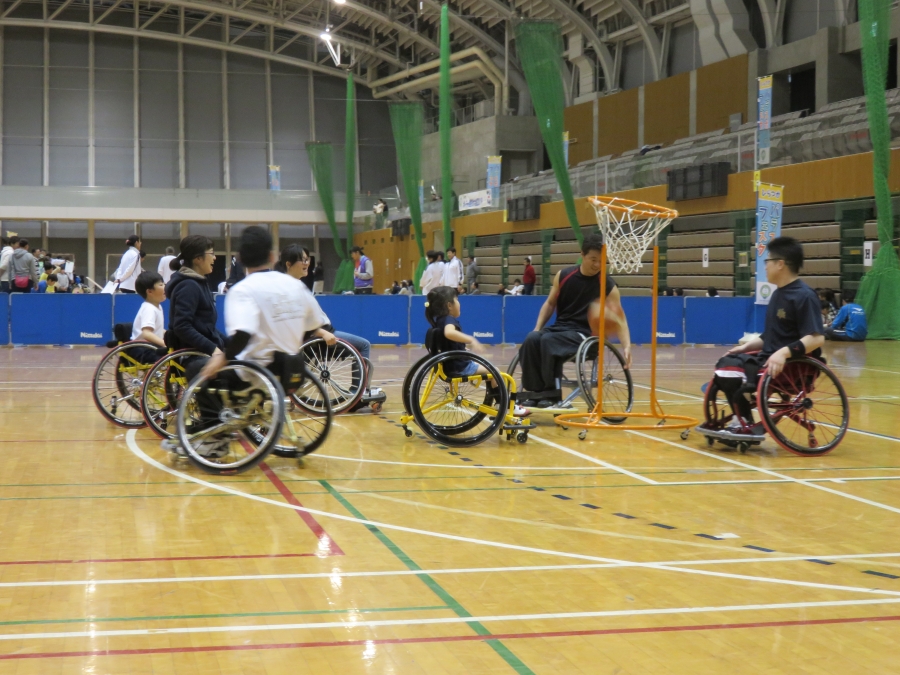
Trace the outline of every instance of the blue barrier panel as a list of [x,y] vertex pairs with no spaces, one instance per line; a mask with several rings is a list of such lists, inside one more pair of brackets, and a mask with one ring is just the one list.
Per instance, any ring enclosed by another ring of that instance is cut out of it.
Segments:
[[[225,294],[215,294],[215,301],[217,313],[217,321],[216,325],[217,329],[223,336],[227,336],[225,325]],[[166,325],[168,328],[168,318]]]
[[[662,344],[682,344],[684,340],[684,297],[658,297],[658,310],[657,343]],[[627,296],[622,298],[622,306],[627,318],[632,342],[636,344],[649,344],[651,340],[652,298],[644,297]]]
[[[540,310],[547,296],[504,296],[504,342],[511,344],[521,344],[529,332],[533,331]],[[548,323],[552,323],[555,319],[551,317]]]
[[108,294],[17,294],[12,294],[10,310],[12,340],[14,344],[42,345],[65,344],[104,344],[112,339],[112,297]]
[[112,339],[113,298],[111,294],[50,294],[57,295],[60,302],[61,336],[61,344],[88,344],[103,345]]
[[[139,309],[144,300],[137,294],[122,294],[120,293],[113,296],[113,324],[124,323],[133,323]],[[164,315],[164,326],[168,327],[169,308],[170,302],[166,299],[161,305]]]
[[766,314],[768,305],[760,305],[754,304],[754,309],[753,318],[747,329],[748,332],[754,332],[761,333],[764,331]]
[[0,296],[0,345],[8,345],[10,341],[9,324],[9,295],[3,292]]
[[752,331],[755,314],[753,297],[687,297],[685,304],[685,342],[696,344],[711,344],[734,345],[743,337],[745,331]]
[[[464,332],[475,337],[485,344],[500,344],[503,340],[503,297],[498,295],[470,296],[460,296],[460,305],[461,309],[460,322]],[[411,296],[410,311],[410,343],[424,344],[425,334],[430,326],[425,318],[425,297],[420,295]]]
[[404,345],[409,343],[409,296],[391,295],[373,295],[369,296],[333,296],[333,302],[328,303],[329,307],[336,307],[340,310],[332,315],[323,304],[323,309],[332,321],[335,329],[361,336],[374,344]]
[[335,329],[360,336],[367,318],[362,313],[363,309],[361,305],[362,297],[350,295],[321,295],[316,297],[322,309],[328,317]]

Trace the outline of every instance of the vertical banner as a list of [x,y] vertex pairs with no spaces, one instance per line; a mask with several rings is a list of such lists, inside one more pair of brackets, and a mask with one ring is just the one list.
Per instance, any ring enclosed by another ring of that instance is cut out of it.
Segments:
[[270,190],[279,191],[280,189],[280,165],[268,165],[268,182]]
[[758,195],[757,219],[755,249],[756,259],[756,304],[767,305],[776,286],[768,283],[765,268],[765,262],[768,256],[768,242],[780,236],[781,232],[783,196],[783,186],[761,183]]
[[702,268],[709,268],[709,248],[702,248]]
[[502,156],[487,156],[487,172],[486,187],[491,193],[492,204],[498,205],[500,200],[500,190],[501,172]]
[[[569,132],[564,130],[563,135],[563,147],[565,166],[568,167],[569,163]],[[557,181],[557,193],[561,193],[561,187]]]
[[424,212],[424,181],[420,179],[418,187],[418,195],[420,207],[420,212]]
[[873,266],[874,254],[874,241],[865,241],[864,244],[864,249],[863,264],[865,267],[869,267]]
[[758,165],[767,165],[770,161],[770,135],[772,100],[772,89],[773,77],[771,75],[762,78],[758,78],[758,121],[757,144],[757,155]]

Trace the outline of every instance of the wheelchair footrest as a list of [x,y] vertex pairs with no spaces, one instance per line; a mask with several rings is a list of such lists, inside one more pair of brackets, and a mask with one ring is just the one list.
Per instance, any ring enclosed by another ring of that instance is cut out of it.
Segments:
[[538,427],[532,421],[524,421],[524,420],[520,422],[512,423],[507,422],[502,426],[503,431],[529,431]]
[[722,429],[711,429],[700,425],[693,430],[705,436],[732,443],[738,443],[759,444],[766,440],[766,434],[751,434],[735,433]]

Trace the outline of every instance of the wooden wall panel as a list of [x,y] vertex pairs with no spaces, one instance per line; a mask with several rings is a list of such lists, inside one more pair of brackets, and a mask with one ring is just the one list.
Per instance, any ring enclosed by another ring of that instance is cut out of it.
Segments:
[[569,167],[574,166],[593,157],[593,137],[594,133],[593,122],[593,102],[589,101],[565,108],[564,113],[564,130],[569,132],[570,143],[569,148]]
[[689,137],[690,97],[690,73],[683,73],[678,75],[645,85],[644,128],[644,143],[649,145],[656,144],[670,144],[677,139]]
[[620,153],[637,148],[638,138],[638,90],[637,88],[598,98],[598,156]]
[[741,112],[745,119],[748,106],[747,94],[748,86],[748,55],[742,55],[702,67],[697,70],[697,91],[696,96],[697,134],[729,127],[729,115]]

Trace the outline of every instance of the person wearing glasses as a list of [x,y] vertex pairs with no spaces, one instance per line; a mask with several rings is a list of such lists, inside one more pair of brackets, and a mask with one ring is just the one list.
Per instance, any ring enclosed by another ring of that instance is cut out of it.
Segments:
[[750,402],[745,394],[756,389],[757,377],[764,368],[773,376],[779,375],[789,359],[807,354],[817,356],[825,341],[824,330],[819,299],[815,291],[798,277],[804,261],[803,249],[798,241],[790,237],[779,237],[769,242],[765,268],[767,280],[778,288],[772,294],[767,308],[764,331],[761,335],[731,349],[717,363],[715,369],[715,383],[728,398],[735,416],[726,429],[730,433],[757,435],[764,434],[761,423],[754,426]]
[[168,345],[174,349],[189,348],[202,352],[210,356],[223,353],[225,343],[224,337],[217,329],[217,312],[214,298],[209,287],[207,277],[212,271],[216,257],[213,251],[213,242],[203,235],[191,235],[181,240],[179,254],[169,264],[174,273],[166,287],[166,295],[170,300],[169,327],[166,333]]

